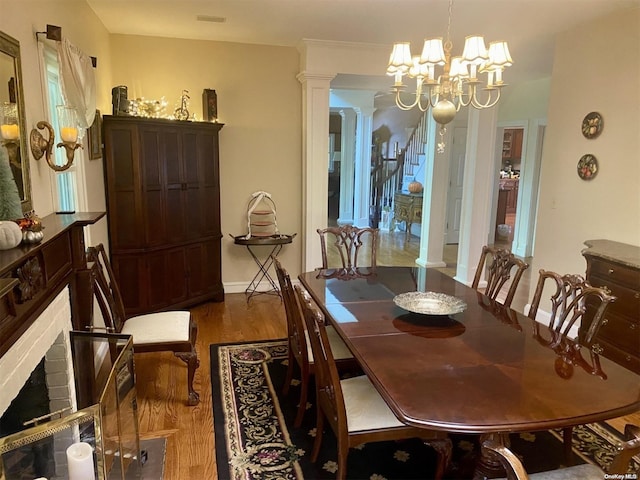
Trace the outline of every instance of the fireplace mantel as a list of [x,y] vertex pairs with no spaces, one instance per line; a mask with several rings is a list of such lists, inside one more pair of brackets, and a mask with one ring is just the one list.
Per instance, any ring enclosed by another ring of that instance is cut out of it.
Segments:
[[104,211],[72,214],[53,214],[43,218],[44,240],[36,245],[24,245],[8,250],[0,251],[0,357],[2,357],[23,333],[29,328],[50,302],[69,284],[70,290],[73,329],[82,330],[91,322],[92,307],[91,284],[86,260],[83,228],[96,222],[104,216]]

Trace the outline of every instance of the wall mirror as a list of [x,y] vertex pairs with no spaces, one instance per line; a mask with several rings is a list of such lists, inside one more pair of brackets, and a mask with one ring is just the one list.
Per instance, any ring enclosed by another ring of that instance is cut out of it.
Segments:
[[[21,201],[22,212],[32,210],[31,187],[29,173],[29,162],[27,144],[27,136],[25,116],[24,95],[23,90],[19,41],[0,31],[0,120],[3,130],[3,134],[0,138],[0,147],[7,155],[2,156],[8,159]],[[13,138],[8,145],[6,137]],[[7,121],[11,125],[4,125]]]

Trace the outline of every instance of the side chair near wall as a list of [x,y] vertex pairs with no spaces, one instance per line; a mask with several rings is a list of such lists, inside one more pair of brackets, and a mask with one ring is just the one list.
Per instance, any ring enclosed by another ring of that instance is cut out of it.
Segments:
[[510,307],[520,280],[524,272],[529,266],[528,264],[514,256],[509,250],[488,246],[484,246],[482,250],[478,266],[471,287],[477,290],[486,264],[487,284],[483,292],[487,296],[493,300],[497,300],[498,296],[507,282],[511,277],[511,272],[515,267],[515,273],[507,291],[506,299],[501,303],[506,307]]
[[544,472],[528,475],[518,457],[506,447],[500,446],[493,440],[488,440],[483,443],[482,448],[494,452],[505,468],[508,480],[592,480],[635,478],[634,474],[627,476],[630,460],[640,453],[640,428],[628,423],[625,428],[625,436],[627,440],[619,445],[617,453],[606,473],[596,466],[590,463]]
[[[301,425],[307,404],[310,377],[315,374],[315,364],[313,354],[289,274],[282,266],[280,262],[276,257],[272,256],[279,283],[284,304],[287,322],[288,340],[288,366],[283,389],[283,395],[287,395],[293,378],[294,368],[297,363],[301,376],[301,387],[299,403],[294,425],[297,429]],[[342,368],[357,369],[358,365],[352,354],[333,327],[327,325],[327,334],[338,365]]]
[[[593,319],[588,330],[580,333],[576,342],[597,354],[600,353],[598,346],[591,343],[605,320],[604,314],[609,304],[617,299],[604,288],[592,287],[581,275],[569,274],[563,275],[550,271],[540,270],[537,286],[528,313],[529,318],[547,325],[550,336],[546,340],[538,331],[534,333],[539,342],[543,343],[552,348],[558,347],[564,338],[570,338],[572,327],[580,325],[589,305],[593,312]],[[545,286],[551,284],[551,309],[548,320],[542,318],[536,319]],[[572,427],[567,427],[562,430],[565,450],[565,457],[569,463],[571,457]]]
[[87,248],[87,261],[95,264],[95,270],[94,293],[107,328],[117,333],[132,335],[133,344],[135,353],[170,351],[187,364],[188,406],[196,406],[199,402],[199,394],[194,390],[193,383],[195,372],[199,365],[199,361],[195,347],[197,328],[196,324],[189,311],[170,311],[147,314],[126,318],[125,311],[119,288],[115,280],[113,271],[102,244]]
[[[351,271],[357,268],[376,266],[376,255],[378,244],[378,229],[369,227],[361,228],[355,227],[351,225],[344,225],[337,227],[330,227],[316,230],[320,237],[322,257],[322,269],[341,267],[346,270]],[[330,261],[336,255],[339,257],[341,265],[336,265]]]
[[432,431],[406,425],[399,421],[365,374],[341,380],[339,376],[323,319],[319,312],[313,307],[300,286],[296,285],[294,288],[302,310],[316,364],[316,403],[317,415],[316,434],[311,459],[313,463],[317,460],[322,440],[325,419],[337,437],[338,453],[337,479],[341,480],[346,478],[348,449],[364,443],[412,438],[420,438],[435,448],[438,453],[438,462],[436,478],[441,478],[450,454],[450,441],[445,432]]

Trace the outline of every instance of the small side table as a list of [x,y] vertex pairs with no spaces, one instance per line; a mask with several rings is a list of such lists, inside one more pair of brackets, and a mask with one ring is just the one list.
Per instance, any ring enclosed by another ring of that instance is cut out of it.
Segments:
[[[258,267],[258,270],[246,290],[247,302],[255,295],[268,294],[281,296],[280,290],[277,283],[270,274],[269,270],[273,263],[273,258],[277,257],[284,245],[292,243],[293,239],[297,234],[289,235],[276,234],[267,237],[253,236],[247,239],[246,236],[239,236],[233,237],[235,245],[244,245],[247,249]],[[265,280],[269,283],[269,290],[258,290],[259,284]],[[257,251],[257,246],[262,246],[271,247],[267,254],[262,256],[265,251]]]

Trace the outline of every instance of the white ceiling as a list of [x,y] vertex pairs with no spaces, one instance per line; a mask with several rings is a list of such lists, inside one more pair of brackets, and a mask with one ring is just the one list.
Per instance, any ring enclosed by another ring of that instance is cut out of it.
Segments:
[[[446,36],[448,0],[86,0],[110,33],[288,46],[295,46],[303,39],[342,41],[381,44],[390,46],[396,41],[412,41],[413,52],[417,54],[425,37]],[[550,76],[552,68],[554,37],[558,33],[618,10],[640,7],[640,0],[455,0],[453,4],[451,34],[454,55],[461,53],[465,35],[482,34],[487,41],[507,40],[515,64],[505,74],[507,82]],[[225,18],[223,23],[197,21],[198,15]],[[365,82],[362,77],[345,81]],[[382,74],[387,65],[380,65]]]

